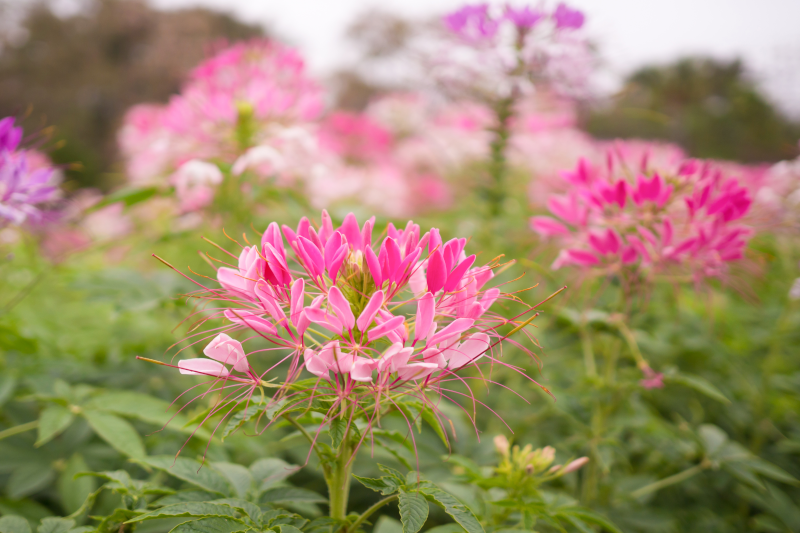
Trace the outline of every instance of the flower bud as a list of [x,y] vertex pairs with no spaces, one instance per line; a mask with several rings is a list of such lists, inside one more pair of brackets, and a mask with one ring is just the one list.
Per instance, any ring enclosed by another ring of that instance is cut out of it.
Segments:
[[494,438],[494,444],[495,448],[500,455],[506,456],[509,454],[510,444],[507,438],[503,435],[499,435]]
[[581,457],[571,462],[563,469],[562,474],[567,474],[575,471],[579,469],[589,462],[589,457]]

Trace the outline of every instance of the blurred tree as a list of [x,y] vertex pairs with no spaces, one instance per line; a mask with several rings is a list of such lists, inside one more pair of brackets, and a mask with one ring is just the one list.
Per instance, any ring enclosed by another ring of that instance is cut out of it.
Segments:
[[134,104],[145,101],[166,101],[171,94],[177,91],[185,74],[206,56],[210,48],[228,42],[264,35],[262,27],[240,23],[227,15],[200,8],[171,11],[156,11],[141,0],[90,0],[78,14],[60,18],[47,3],[36,3],[26,12],[15,32],[5,31],[0,35],[0,116],[24,114],[29,108],[36,123],[28,126],[55,125],[55,139],[61,141],[51,155],[59,163],[80,163],[84,169],[68,172],[75,185],[108,188],[114,180],[108,173],[113,170],[116,157],[116,132],[125,111]]
[[693,156],[754,162],[787,159],[796,155],[800,124],[793,123],[779,112],[761,93],[752,80],[748,79],[743,63],[738,60],[727,62],[704,58],[687,58],[666,66],[645,67],[631,75],[622,90],[607,107],[589,109],[585,116],[585,125],[590,133],[603,138],[634,137],[668,140],[680,144]]

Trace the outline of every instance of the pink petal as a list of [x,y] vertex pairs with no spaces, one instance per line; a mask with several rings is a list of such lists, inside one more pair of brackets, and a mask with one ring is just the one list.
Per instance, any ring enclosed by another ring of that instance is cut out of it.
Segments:
[[337,286],[333,286],[329,291],[328,300],[342,324],[346,329],[351,330],[355,324],[355,318],[352,312],[350,305]]
[[465,274],[475,261],[476,257],[474,254],[464,260],[450,273],[444,286],[444,292],[450,292],[456,289],[463,278]]
[[439,369],[438,365],[434,363],[415,363],[406,365],[398,369],[398,377],[402,380],[418,380],[423,379]]
[[379,310],[384,302],[384,294],[382,290],[374,293],[357,320],[358,329],[363,333],[370,326]]
[[451,338],[459,335],[470,328],[474,325],[475,320],[466,318],[457,318],[447,326],[438,332],[429,340],[428,344],[433,345],[438,344]]
[[[235,365],[235,369],[239,370],[237,367],[240,360],[246,357],[242,346],[240,342],[221,332],[204,348],[203,353],[208,357],[217,361],[228,364]],[[248,368],[245,361],[244,366],[244,371]]]
[[428,261],[427,272],[427,280],[428,290],[435,295],[440,289],[442,289],[446,281],[447,273],[445,264],[441,250],[436,250],[430,257]]
[[428,292],[418,300],[418,307],[416,317],[414,343],[427,336],[433,323],[435,312],[435,300],[432,293]]
[[454,370],[462,367],[479,359],[488,349],[490,345],[490,341],[489,336],[484,333],[476,333],[471,336],[456,348],[451,348],[447,350],[446,356],[449,360],[449,369]]
[[571,233],[569,229],[563,224],[550,217],[544,216],[535,216],[531,218],[529,223],[532,230],[544,237],[561,236],[569,236]]
[[396,316],[368,331],[368,341],[372,342],[384,336],[402,326],[405,320],[404,316]]
[[258,332],[268,333],[273,335],[277,335],[277,329],[273,323],[249,311],[240,309],[235,310],[231,309],[226,309],[224,312],[224,316],[231,322],[248,327]]
[[372,373],[378,361],[363,357],[356,357],[351,370],[350,371],[350,376],[353,380],[361,382],[370,382],[373,380]]
[[304,296],[304,279],[298,278],[291,286],[291,293],[290,316],[291,321],[296,327],[299,316],[303,312]]
[[225,366],[217,361],[201,358],[181,360],[178,363],[180,373],[186,375],[199,375],[217,377],[226,377],[230,374]]

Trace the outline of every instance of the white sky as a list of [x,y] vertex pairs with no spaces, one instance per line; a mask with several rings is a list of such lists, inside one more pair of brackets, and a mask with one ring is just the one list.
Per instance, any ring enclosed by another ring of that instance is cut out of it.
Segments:
[[[610,73],[617,79],[636,67],[649,62],[665,62],[685,54],[704,54],[724,58],[742,57],[761,81],[768,93],[793,114],[800,116],[800,0],[570,0],[569,4],[583,10],[587,16],[586,32],[598,45]],[[362,12],[375,7],[413,17],[434,16],[466,3],[458,0],[150,0],[154,5],[167,8],[201,5],[232,13],[243,21],[263,24],[303,50],[313,70],[322,76],[350,59],[344,34],[349,23]],[[547,4],[553,6],[557,0],[550,0]]]

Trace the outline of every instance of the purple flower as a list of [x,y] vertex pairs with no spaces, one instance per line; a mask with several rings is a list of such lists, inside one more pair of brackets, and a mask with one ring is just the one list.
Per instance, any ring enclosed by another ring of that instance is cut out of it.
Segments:
[[515,8],[511,6],[507,6],[505,11],[504,18],[510,21],[518,28],[528,30],[532,28],[544,17],[544,13],[538,9],[532,9],[529,5],[522,8]]
[[552,16],[552,17],[555,22],[557,29],[578,29],[582,27],[585,21],[585,15],[580,11],[569,8],[566,4],[560,3],[557,7]]
[[23,131],[21,127],[14,127],[14,117],[7,117],[0,120],[0,152],[7,151],[15,151],[21,140]]
[[498,26],[498,22],[492,19],[488,12],[489,6],[485,4],[466,5],[458,10],[443,17],[443,22],[448,29],[462,38],[469,41],[476,41],[493,38],[497,32]]

